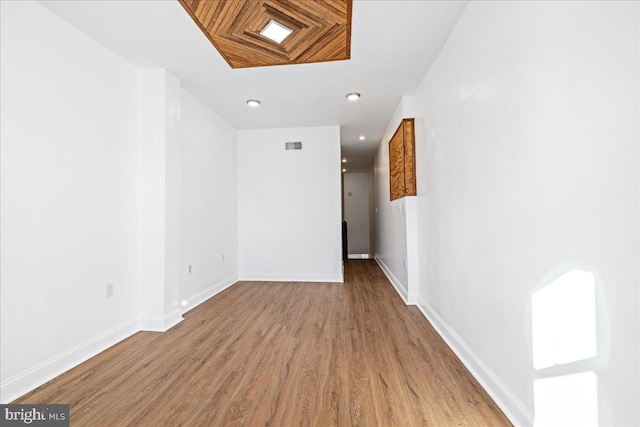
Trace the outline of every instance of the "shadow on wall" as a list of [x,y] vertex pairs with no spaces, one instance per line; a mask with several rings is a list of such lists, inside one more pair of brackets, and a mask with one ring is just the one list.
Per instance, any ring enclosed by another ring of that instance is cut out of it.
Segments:
[[534,373],[533,390],[535,419],[534,426],[598,426],[598,379],[594,368],[597,358],[596,280],[593,272],[576,269],[571,269],[548,283],[534,293],[531,298],[532,328],[532,350]]

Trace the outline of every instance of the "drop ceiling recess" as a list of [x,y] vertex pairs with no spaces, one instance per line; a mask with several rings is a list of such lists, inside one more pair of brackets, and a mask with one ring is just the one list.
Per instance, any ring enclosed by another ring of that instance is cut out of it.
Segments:
[[[230,66],[237,68],[322,62],[350,59],[350,52],[352,0],[334,0],[322,1],[296,0],[285,1],[265,0],[213,0],[209,1],[189,0],[178,0],[183,7]],[[292,32],[279,43],[262,34],[272,21]]]

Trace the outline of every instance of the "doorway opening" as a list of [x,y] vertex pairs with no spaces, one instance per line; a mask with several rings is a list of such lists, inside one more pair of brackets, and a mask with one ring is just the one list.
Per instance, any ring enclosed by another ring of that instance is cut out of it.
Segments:
[[342,174],[343,239],[343,259],[373,259],[375,254],[374,241],[374,222],[375,218],[372,213],[374,209],[373,184],[373,174],[369,172],[351,172]]

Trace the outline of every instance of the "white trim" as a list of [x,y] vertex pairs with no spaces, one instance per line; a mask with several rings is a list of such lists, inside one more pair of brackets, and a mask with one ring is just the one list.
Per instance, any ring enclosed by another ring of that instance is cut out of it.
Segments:
[[362,259],[372,259],[375,257],[370,254],[359,254],[349,253],[347,257],[349,259],[355,259],[353,260]]
[[237,283],[239,276],[235,275],[228,278],[224,279],[189,298],[186,301],[186,305],[182,309],[182,314],[186,313],[202,303],[236,283]]
[[395,276],[393,273],[380,257],[376,255],[374,258],[388,279],[402,299],[408,305],[407,294],[407,290],[402,284]]
[[280,274],[246,273],[242,273],[239,277],[239,281],[259,281],[282,282],[321,282],[343,283],[344,279],[342,274],[337,275],[327,274]]
[[139,331],[139,319],[136,318],[123,323],[63,352],[8,379],[0,384],[0,403],[6,404],[29,392],[65,372],[73,368]]
[[447,324],[432,307],[419,297],[418,307],[423,314],[446,343],[508,418],[516,426],[532,426],[535,418],[525,406],[499,378],[473,351],[455,331],[452,327]]
[[161,332],[165,332],[167,331],[178,323],[183,320],[181,307],[176,309],[164,316],[158,316],[142,315],[140,318],[140,331]]

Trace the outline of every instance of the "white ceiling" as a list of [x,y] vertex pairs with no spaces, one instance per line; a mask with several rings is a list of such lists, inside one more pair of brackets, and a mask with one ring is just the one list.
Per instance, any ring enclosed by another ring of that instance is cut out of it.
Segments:
[[[335,125],[340,125],[342,150],[349,171],[366,171],[370,167],[376,148],[397,105],[403,95],[412,95],[467,5],[467,1],[388,1],[356,0],[353,5],[351,59],[347,61],[240,69],[231,69],[176,0],[152,1],[75,1],[42,1],[42,4],[114,52],[141,68],[163,67],[180,79],[184,88],[239,129]],[[345,94],[356,91],[363,95],[358,102],[352,103],[345,99]],[[251,110],[244,102],[251,98],[262,100],[262,106]],[[365,142],[358,140],[358,135],[366,135]]]

